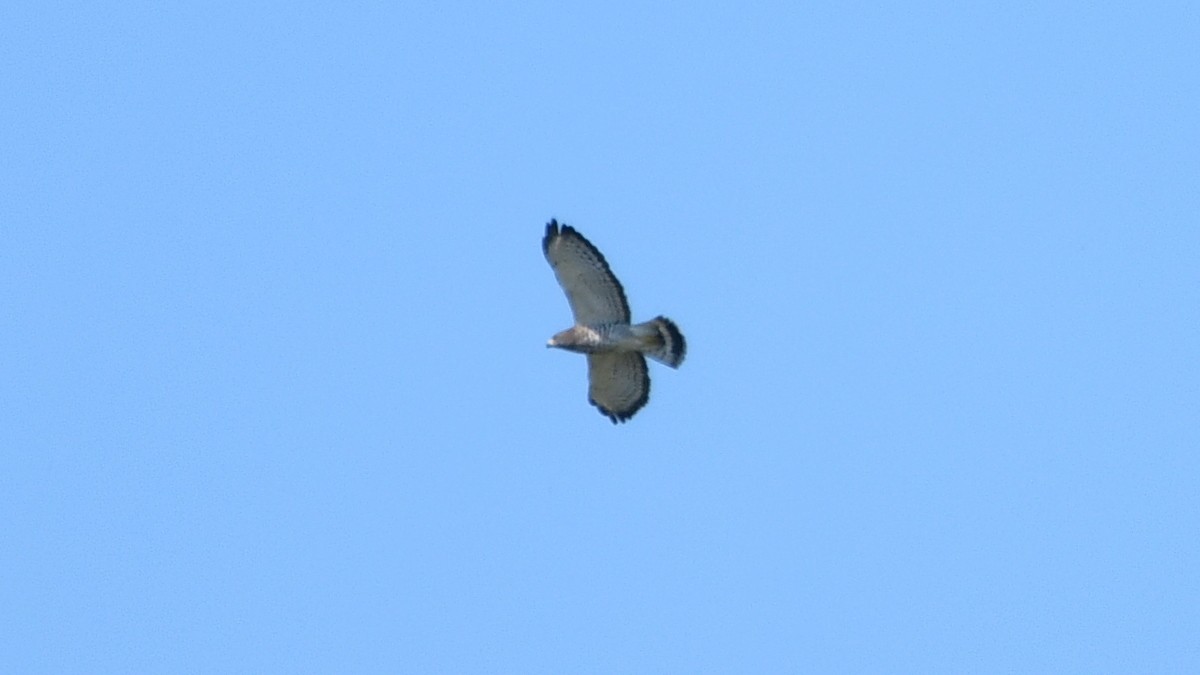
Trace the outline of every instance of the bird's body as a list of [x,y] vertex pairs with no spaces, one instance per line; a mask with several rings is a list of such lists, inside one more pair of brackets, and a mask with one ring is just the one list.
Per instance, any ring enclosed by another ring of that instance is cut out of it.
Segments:
[[587,355],[589,370],[589,401],[614,423],[629,420],[649,399],[649,379],[645,355],[676,369],[686,356],[686,342],[674,322],[661,316],[643,323],[631,324],[628,303],[623,289],[600,252],[574,229],[550,220],[543,241],[543,250],[568,298],[575,320],[573,327],[555,334],[546,345]]
[[629,324],[597,324],[595,325],[577,325],[554,335],[547,345],[581,353],[599,353],[607,351],[636,351],[640,341],[635,337]]

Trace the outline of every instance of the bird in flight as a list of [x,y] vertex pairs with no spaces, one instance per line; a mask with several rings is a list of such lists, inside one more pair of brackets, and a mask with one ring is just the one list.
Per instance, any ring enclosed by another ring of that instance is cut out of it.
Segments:
[[553,218],[547,225],[542,243],[543,251],[566,295],[574,317],[574,326],[556,334],[548,341],[547,346],[585,354],[588,362],[589,402],[614,423],[627,421],[648,402],[650,386],[646,356],[677,369],[686,356],[686,342],[675,323],[661,315],[644,323],[631,324],[631,315],[624,289],[599,250],[571,226],[561,225]]

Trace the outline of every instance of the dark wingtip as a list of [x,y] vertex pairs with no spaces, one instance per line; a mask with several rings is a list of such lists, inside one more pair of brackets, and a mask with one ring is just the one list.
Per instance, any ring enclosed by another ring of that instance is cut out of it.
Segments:
[[589,396],[588,402],[595,407],[600,414],[610,420],[612,424],[625,423],[634,416],[644,402],[640,404],[631,411],[623,412],[614,411],[606,408]]
[[544,254],[548,253],[549,248],[554,239],[559,235],[559,224],[555,218],[551,218],[551,220],[547,223],[544,237],[542,242],[542,246]]

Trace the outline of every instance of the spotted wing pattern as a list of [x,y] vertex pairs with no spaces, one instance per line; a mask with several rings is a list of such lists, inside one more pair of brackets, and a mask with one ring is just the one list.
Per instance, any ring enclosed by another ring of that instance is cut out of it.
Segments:
[[635,352],[607,352],[588,355],[589,389],[589,402],[595,406],[615,424],[629,419],[648,401],[650,386],[647,365],[644,356]]
[[592,325],[630,322],[630,310],[623,287],[611,270],[603,255],[585,238],[569,225],[560,226],[553,218],[547,225],[543,243],[543,251],[568,299],[576,324]]

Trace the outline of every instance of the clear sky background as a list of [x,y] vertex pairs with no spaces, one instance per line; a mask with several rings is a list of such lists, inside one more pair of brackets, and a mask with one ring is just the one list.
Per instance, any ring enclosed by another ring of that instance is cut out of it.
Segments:
[[[1200,672],[1200,12],[1194,3],[461,3],[15,3],[0,8],[0,664],[6,672],[912,672]],[[690,357],[678,372],[654,364],[651,403],[628,424],[613,426],[587,403],[584,360],[543,346],[571,317],[539,246],[549,217],[575,225],[605,253],[628,290],[636,319],[667,314],[686,332]]]

